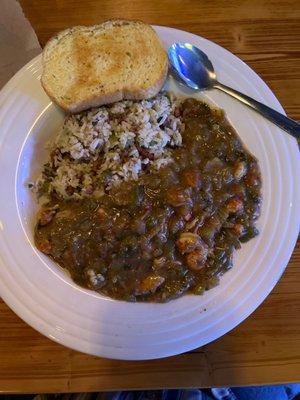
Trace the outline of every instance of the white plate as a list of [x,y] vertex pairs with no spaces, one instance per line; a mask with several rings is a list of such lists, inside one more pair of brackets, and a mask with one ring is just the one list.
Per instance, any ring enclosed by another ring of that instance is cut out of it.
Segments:
[[[152,359],[177,354],[203,345],[223,335],[245,319],[267,296],[282,274],[294,247],[299,225],[299,177],[300,163],[298,149],[295,140],[258,115],[224,94],[213,91],[207,93],[207,99],[225,109],[229,118],[248,148],[259,160],[263,177],[263,210],[259,222],[260,236],[243,246],[235,258],[234,268],[225,274],[219,286],[200,297],[188,295],[165,304],[135,304],[112,300],[76,286],[61,269],[34,248],[32,231],[35,203],[26,186],[26,181],[40,168],[46,154],[44,149],[45,141],[57,128],[62,121],[63,115],[51,102],[40,86],[41,58],[37,57],[14,76],[0,93],[0,183],[1,187],[0,206],[0,291],[3,298],[12,309],[30,325],[53,340],[80,351],[109,358],[124,359]],[[244,63],[226,50],[209,41],[189,33],[163,27],[155,27],[166,48],[175,41],[190,42],[205,51],[211,59],[221,81],[238,89],[282,112],[282,107],[265,83]]]

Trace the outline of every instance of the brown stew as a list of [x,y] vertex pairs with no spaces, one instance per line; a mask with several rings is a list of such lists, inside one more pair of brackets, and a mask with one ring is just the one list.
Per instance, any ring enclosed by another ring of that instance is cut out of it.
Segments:
[[55,198],[41,211],[35,231],[36,246],[60,265],[68,270],[76,283],[112,297],[129,301],[166,301],[179,296],[188,291],[195,294],[201,294],[217,284],[220,276],[232,266],[232,257],[235,250],[258,233],[255,223],[260,214],[261,198],[261,178],[257,160],[247,151],[221,111],[212,109],[205,104],[194,99],[187,99],[182,103],[180,112],[186,127],[183,136],[183,146],[173,150],[174,162],[155,173],[142,175],[137,182],[125,182],[99,199],[92,199],[63,201]]

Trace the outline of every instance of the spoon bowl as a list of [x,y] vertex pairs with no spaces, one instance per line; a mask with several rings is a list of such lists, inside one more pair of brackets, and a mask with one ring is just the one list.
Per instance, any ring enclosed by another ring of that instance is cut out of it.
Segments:
[[175,43],[168,49],[168,57],[173,68],[182,80],[190,87],[196,90],[203,90],[212,88],[216,81],[216,75],[212,64],[207,55],[198,48],[188,43]]

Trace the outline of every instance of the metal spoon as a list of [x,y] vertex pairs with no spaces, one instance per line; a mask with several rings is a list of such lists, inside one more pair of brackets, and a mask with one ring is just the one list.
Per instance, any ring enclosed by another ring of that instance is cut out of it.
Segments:
[[196,90],[200,90],[216,88],[230,95],[245,104],[259,113],[299,140],[300,138],[300,124],[269,107],[238,91],[227,86],[217,81],[216,75],[212,63],[204,52],[192,45],[187,43],[175,43],[169,48],[168,53],[169,61],[179,77],[183,80],[186,85]]

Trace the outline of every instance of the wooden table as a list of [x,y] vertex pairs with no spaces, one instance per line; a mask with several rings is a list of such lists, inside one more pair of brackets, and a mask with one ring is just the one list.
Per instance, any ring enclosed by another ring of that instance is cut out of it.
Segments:
[[[28,326],[13,313],[4,303],[0,303],[0,390],[6,392],[56,392],[175,387],[199,387],[223,385],[246,385],[300,381],[300,246],[298,245],[286,271],[279,283],[264,303],[245,321],[235,329],[220,339],[199,349],[179,356],[161,360],[141,362],[131,362],[115,361],[88,356],[68,349],[47,339]],[[300,0],[265,1],[259,0],[246,1],[140,0],[84,0],[20,0],[25,13],[32,24],[42,45],[57,31],[76,24],[92,24],[114,17],[140,19],[149,23],[170,26],[193,32],[214,41],[237,55],[251,66],[268,83],[291,117],[300,120]]]

